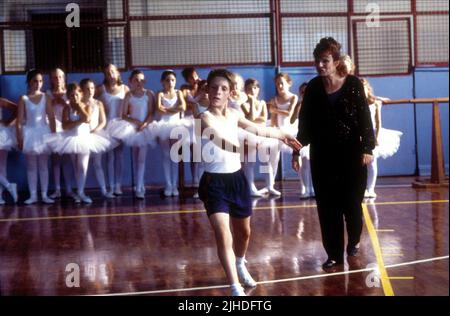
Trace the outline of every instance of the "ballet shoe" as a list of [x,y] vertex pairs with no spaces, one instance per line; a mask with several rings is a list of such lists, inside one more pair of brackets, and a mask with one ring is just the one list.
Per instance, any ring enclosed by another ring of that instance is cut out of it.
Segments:
[[281,196],[281,192],[273,188],[269,188],[269,191],[270,195]]
[[86,204],[91,204],[93,202],[91,198],[87,196],[83,193],[84,194],[79,194],[79,197],[82,202]]
[[47,196],[48,195],[43,195],[42,198],[42,202],[45,204],[53,204],[55,201]]
[[37,196],[30,196],[30,198],[24,201],[24,204],[29,205],[37,203],[38,199],[37,200]]
[[172,191],[172,195],[175,196],[179,196],[179,192],[177,188],[174,188]]
[[234,284],[230,286],[231,290],[231,296],[246,296],[246,295],[243,288],[240,284]]
[[[49,197],[52,199],[57,199],[61,198],[61,191],[59,190],[55,190]],[[69,192],[68,195],[70,194]]]

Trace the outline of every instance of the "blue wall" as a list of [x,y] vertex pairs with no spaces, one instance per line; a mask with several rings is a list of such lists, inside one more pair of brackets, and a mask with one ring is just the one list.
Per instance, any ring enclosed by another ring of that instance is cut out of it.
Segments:
[[[426,175],[431,173],[431,105],[425,104],[416,105],[416,124],[414,124],[414,105],[410,104],[403,105],[385,105],[382,110],[382,124],[386,128],[403,131],[400,148],[397,154],[390,158],[379,161],[379,176],[413,175],[415,171],[415,140],[414,131],[417,131],[418,154],[420,174]],[[413,98],[415,89],[415,97],[419,98],[430,97],[445,97],[449,96],[448,68],[422,68],[416,70],[414,74],[405,76],[373,77],[368,78],[377,95],[394,99]],[[261,98],[267,100],[275,95],[275,88],[272,80],[277,70],[269,65],[268,66],[230,67],[229,70],[239,72],[245,79],[251,77],[258,79],[261,85]],[[16,102],[20,96],[26,92],[25,75],[0,75],[0,95]],[[146,179],[146,184],[163,184],[163,178],[160,151],[158,147],[149,149],[147,160]],[[9,154],[8,163],[8,178],[13,182],[18,182],[20,189],[26,189],[26,181],[25,164],[22,154],[14,151]],[[314,68],[308,67],[299,68],[282,68],[281,71],[289,73],[294,81],[292,91],[298,94],[298,88],[301,83],[309,80],[316,75]],[[446,168],[448,174],[448,104],[442,104],[441,109],[441,117]],[[144,70],[147,80],[146,87],[156,92],[161,89],[160,78],[161,70]],[[83,78],[90,77],[97,83],[101,82],[103,77],[102,73],[74,73],[67,76],[67,82],[78,81]],[[125,148],[125,165],[124,186],[131,185],[131,163],[130,148]],[[290,167],[290,155],[283,155],[283,178],[296,178]],[[87,187],[98,187],[93,172],[90,167]],[[199,68],[198,72],[201,78],[206,78],[210,68]],[[178,79],[178,87],[183,83],[180,69],[175,69]],[[126,83],[130,72],[124,72],[121,76]],[[186,164],[185,172],[188,182],[190,178],[189,168]],[[44,90],[48,89],[48,77],[45,77]],[[52,175],[49,182],[52,187]]]

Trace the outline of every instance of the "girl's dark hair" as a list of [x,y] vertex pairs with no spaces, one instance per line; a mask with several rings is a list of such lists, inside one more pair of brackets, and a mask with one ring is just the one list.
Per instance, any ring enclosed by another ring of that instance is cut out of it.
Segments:
[[328,52],[332,55],[334,61],[340,60],[340,56],[341,44],[331,37],[323,37],[316,46],[313,53],[314,57],[316,61],[319,60],[321,55]]
[[[118,76],[117,83],[119,86],[123,84],[123,82],[121,78],[120,72],[118,70],[117,66],[113,65],[115,64],[110,63],[105,65],[104,64],[103,71],[104,75],[105,73],[107,68],[111,66],[115,67],[117,70],[119,74]],[[106,79],[106,76],[104,76],[103,84],[107,84],[108,83]]]
[[185,81],[188,81],[188,78],[191,77],[194,72],[196,72],[196,71],[194,67],[186,67],[188,68],[184,68],[181,73]]
[[259,88],[260,88],[260,84],[258,80],[254,78],[250,78],[245,81],[244,86],[245,91],[246,91],[250,88],[254,86],[258,87]]
[[68,83],[66,93],[67,97],[69,97],[70,93],[71,93],[76,90],[81,90],[80,86],[75,82],[73,82],[69,84]]
[[129,77],[130,82],[134,76],[141,74],[145,76],[143,71],[139,69],[136,69],[132,71]]
[[226,69],[214,69],[216,70],[212,70],[208,75],[207,80],[207,84],[210,85],[213,79],[217,77],[222,77],[226,79],[228,81],[230,89],[233,87],[234,81],[234,74]]
[[164,81],[169,75],[173,75],[176,79],[176,75],[174,71],[172,70],[166,70],[162,72],[161,77],[161,81]]
[[26,81],[26,82],[28,86],[31,81],[35,76],[40,74],[42,76],[43,73],[40,70],[36,69],[31,69],[27,72]]
[[85,78],[81,80],[79,85],[81,89],[85,89],[84,88],[88,83],[92,83],[94,84],[93,80],[89,78]]

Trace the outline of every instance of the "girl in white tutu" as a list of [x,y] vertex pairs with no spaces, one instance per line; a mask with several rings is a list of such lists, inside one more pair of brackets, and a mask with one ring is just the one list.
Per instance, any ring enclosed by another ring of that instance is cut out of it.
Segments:
[[70,83],[67,88],[67,96],[69,100],[69,105],[64,108],[62,125],[64,132],[58,134],[59,138],[58,141],[51,141],[50,144],[53,151],[62,154],[71,154],[77,185],[78,192],[77,193],[81,201],[85,203],[92,203],[92,200],[86,195],[84,191],[90,153],[98,153],[105,152],[111,147],[111,141],[106,138],[94,133],[90,132],[91,107],[81,101],[82,93],[80,86],[75,83]]
[[165,70],[161,76],[161,82],[164,90],[157,94],[156,100],[159,122],[159,130],[158,135],[159,141],[162,151],[162,158],[165,180],[165,185],[164,196],[178,196],[178,164],[171,159],[170,153],[171,145],[174,141],[170,138],[170,134],[173,128],[184,125],[181,119],[180,113],[186,110],[186,104],[181,91],[175,89],[176,81],[176,74],[171,70]]
[[[67,106],[68,100],[66,94],[66,89],[65,74],[61,69],[57,68],[50,71],[50,88],[46,93],[47,102],[49,102],[55,118],[56,133],[62,132],[62,115],[64,107]],[[64,180],[66,189],[66,194],[76,200],[76,196],[72,191],[72,178],[70,157],[67,155],[63,156],[56,153],[51,155],[55,190],[49,197],[53,199],[61,198],[61,168],[62,166]]]
[[[290,91],[292,84],[292,80],[288,74],[284,73],[278,73],[275,77],[275,82],[277,95],[268,102],[269,111],[271,114],[271,125],[279,128],[284,132],[292,136],[296,136],[298,125],[289,123],[298,100],[298,96]],[[275,150],[277,150],[276,154],[270,155],[269,168],[269,177],[271,177],[267,188],[263,189],[264,191],[277,196],[282,194],[274,188],[274,184],[279,162],[281,149],[292,152],[288,147],[280,144]]]
[[[107,119],[107,124],[106,128],[108,132],[110,123],[112,120],[121,118],[122,110],[122,104],[126,94],[130,89],[122,82],[120,74],[116,66],[112,64],[108,64],[103,68],[104,77],[103,84],[97,87],[95,97],[101,100],[104,105]],[[108,169],[108,174],[110,190],[116,195],[121,195],[122,193],[121,187],[123,172],[123,152],[124,148],[123,144],[120,144],[116,147],[107,153]]]
[[140,199],[144,199],[145,195],[144,175],[147,150],[149,143],[154,145],[156,130],[156,124],[151,123],[154,104],[154,93],[150,90],[145,89],[145,78],[144,73],[140,70],[134,70],[131,74],[129,80],[131,91],[126,94],[123,104],[122,120],[114,122],[110,130],[112,136],[123,141],[128,146],[132,147],[133,162],[136,179],[135,196]]
[[[10,183],[7,179],[7,161],[8,151],[9,151],[16,146],[16,139],[14,130],[12,126],[15,122],[16,117],[17,113],[17,105],[14,103],[4,98],[0,98],[0,205],[6,204],[2,196],[4,188],[10,193],[15,204],[18,198],[17,192],[17,188],[15,183]],[[3,119],[2,112],[3,109],[8,109],[11,113],[9,120]]]
[[30,197],[25,202],[25,204],[32,204],[38,202],[37,191],[37,176],[39,171],[42,201],[47,204],[51,204],[55,201],[47,196],[48,182],[48,158],[51,150],[46,141],[50,135],[51,131],[55,131],[55,122],[53,112],[46,100],[46,95],[41,91],[43,84],[43,77],[41,72],[37,70],[32,70],[27,73],[27,80],[28,94],[20,97],[18,104],[18,111],[16,125],[16,131],[18,148],[24,153],[27,165],[27,174]]
[[245,84],[243,79],[242,76],[237,73],[233,73],[233,85],[229,102],[229,107],[236,109],[241,112],[241,105],[245,103],[248,99],[247,95],[244,90],[244,86]]
[[[254,182],[254,169],[258,155],[258,152],[262,150],[271,150],[267,149],[277,145],[277,141],[273,139],[258,136],[248,132],[246,135],[246,144],[245,149],[247,152],[244,164],[244,171],[250,187],[250,193],[252,196],[259,197],[265,195],[257,189]],[[260,86],[259,81],[253,78],[250,78],[245,81],[244,88],[247,95],[247,102],[241,105],[241,110],[244,114],[246,119],[258,125],[266,126],[268,115],[267,106],[264,100],[259,100],[258,98],[260,91]],[[264,174],[268,176],[267,163],[269,161],[264,161],[260,167]],[[267,181],[271,181],[272,177],[268,177]]]
[[375,142],[376,147],[373,151],[373,161],[368,166],[368,170],[367,185],[365,193],[365,198],[376,198],[377,194],[374,190],[377,177],[377,158],[380,157],[384,159],[393,155],[397,152],[400,145],[400,138],[403,133],[395,130],[386,129],[381,126],[381,112],[382,102],[373,94],[373,90],[369,83],[366,79],[362,78],[361,81],[363,83],[371,114],[372,124],[374,128]]
[[[180,89],[182,92],[186,102],[186,109],[183,114],[184,114],[183,118],[192,121],[191,138],[193,144],[195,141],[194,136],[195,126],[195,118],[194,111],[196,111],[197,106],[199,97],[204,94],[201,90],[200,86],[200,82],[206,82],[205,80],[201,80],[195,68],[191,67],[187,67],[182,70],[182,75],[186,83],[181,86]],[[192,143],[190,147],[191,154],[190,161],[190,166],[192,181],[192,187],[198,188],[200,176],[199,177],[200,170],[199,172],[200,163],[194,161],[193,154],[194,150],[194,146]],[[198,193],[195,193],[193,197],[198,198]]]
[[[83,93],[82,102],[90,106],[91,110],[90,127],[90,133],[104,137],[111,141],[111,145],[110,150],[119,144],[111,138],[104,128],[106,124],[106,116],[103,103],[95,98],[94,100],[95,88],[94,82],[90,78],[86,78],[80,81],[80,87]],[[102,153],[92,153],[91,156],[93,159],[93,164],[95,175],[100,187],[102,195],[106,198],[113,198],[115,197],[113,193],[107,191],[106,186],[102,162]]]
[[[301,159],[301,164],[299,164],[300,190],[300,199],[306,199],[315,196],[312,180],[310,164],[309,151],[309,145],[303,147],[300,151],[300,156],[297,157],[293,156],[293,159]],[[294,111],[294,113],[290,120],[291,124],[298,124],[299,113],[300,113],[303,97],[307,85],[306,81],[299,86],[299,100]],[[294,170],[297,169],[293,166]],[[294,160],[293,163],[297,163]]]
[[[199,145],[200,135],[196,135],[196,131],[199,131],[200,115],[208,109],[209,105],[209,100],[207,88],[207,84],[206,80],[200,80],[197,85],[198,87],[195,96],[188,95],[186,102],[187,103],[187,107],[192,114],[192,118],[193,122],[191,130],[192,134],[191,137],[193,144],[191,147],[191,169],[193,180],[193,185],[198,188],[200,178],[204,170],[202,162],[194,161],[194,148],[195,144]],[[198,199],[198,192],[196,192],[193,197]]]

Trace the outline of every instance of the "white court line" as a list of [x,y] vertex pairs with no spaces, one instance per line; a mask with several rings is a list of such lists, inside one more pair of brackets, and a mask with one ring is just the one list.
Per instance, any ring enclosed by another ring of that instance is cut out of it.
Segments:
[[[219,285],[213,286],[197,287],[176,289],[158,290],[149,291],[117,293],[101,294],[87,295],[90,296],[120,296],[137,295],[158,294],[179,292],[183,292],[203,290],[219,289],[224,288],[229,288],[229,285]],[[364,269],[354,270],[331,273],[326,273],[315,275],[299,277],[273,280],[257,282],[258,285],[281,283],[282,282],[287,282],[321,278],[335,276],[351,274],[363,272],[367,272],[375,270],[377,268],[366,268]],[[419,260],[408,262],[386,265],[385,268],[392,268],[417,264],[441,260],[449,259],[449,255],[445,256],[437,257],[427,259]]]

